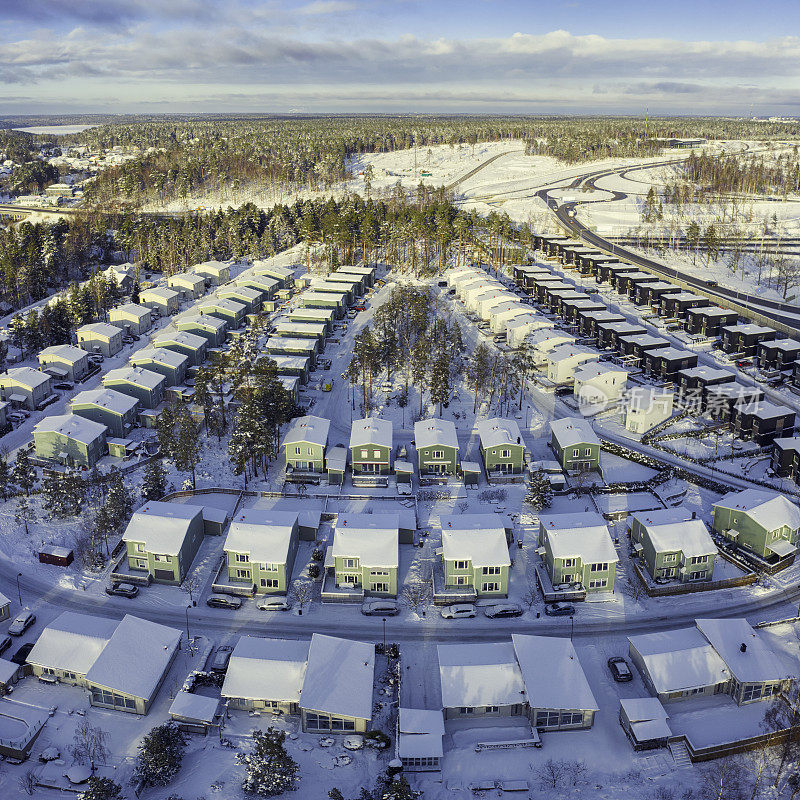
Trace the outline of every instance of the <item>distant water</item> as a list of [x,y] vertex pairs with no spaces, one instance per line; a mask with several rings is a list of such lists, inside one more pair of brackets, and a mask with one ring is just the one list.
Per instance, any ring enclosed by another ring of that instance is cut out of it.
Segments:
[[63,135],[76,134],[85,130],[98,126],[96,125],[54,125],[50,126],[45,126],[25,128],[17,128],[13,130],[39,135],[45,135],[49,134],[58,135]]

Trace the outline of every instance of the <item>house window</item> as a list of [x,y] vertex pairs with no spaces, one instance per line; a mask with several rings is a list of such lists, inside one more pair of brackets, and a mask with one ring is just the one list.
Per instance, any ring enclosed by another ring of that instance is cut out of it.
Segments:
[[356,585],[359,581],[359,577],[355,575],[343,575],[343,582],[349,584]]
[[499,457],[502,458],[506,459],[511,457],[511,451],[509,450],[503,450],[499,451]]
[[300,455],[301,453],[301,449],[300,447],[296,447],[295,449],[295,453],[296,455]]
[[576,559],[572,558],[567,558],[563,559],[563,566],[566,567],[572,567],[576,565]]
[[464,715],[470,715],[474,713],[475,709],[471,707],[461,707],[457,710],[459,710],[459,714]]
[[367,449],[362,449],[361,452],[361,458],[368,458],[369,452]]
[[383,570],[377,569],[379,570],[371,570],[371,575],[374,576],[379,576],[386,577],[390,574],[388,570]]
[[673,563],[676,561],[677,555],[673,553],[669,553],[671,554],[665,554],[664,557],[664,562],[667,563]]
[[482,592],[496,592],[500,591],[500,584],[497,582],[485,582],[482,586]]
[[603,588],[607,587],[608,583],[607,579],[598,579],[594,580],[589,580],[589,588],[592,589]]
[[704,580],[707,575],[707,570],[700,571],[695,571],[690,573],[689,580]]
[[467,576],[456,576],[455,579],[455,585],[458,586],[463,586],[468,585],[468,580]]
[[260,582],[262,588],[279,588],[279,582],[277,579],[269,578],[266,579],[262,578]]
[[249,562],[249,554],[237,553],[236,556],[236,561],[238,562],[245,563]]
[[372,584],[371,591],[383,593],[389,593],[389,584],[385,582],[378,582]]
[[358,567],[358,559],[347,558],[343,560],[343,564],[344,568],[352,569]]
[[252,576],[249,569],[237,569],[236,574],[237,578],[248,579]]
[[743,703],[762,698],[762,684],[745,684],[742,693],[742,701]]
[[708,555],[703,555],[705,556],[700,556],[692,557],[690,563],[693,565],[700,564],[704,564],[708,563]]
[[444,457],[444,451],[438,450],[433,450],[435,451],[431,451],[431,458],[436,459],[443,459]]
[[459,570],[464,570],[468,568],[468,564],[469,562],[465,560],[459,561],[454,561],[454,569]]
[[490,713],[496,713],[500,710],[498,706],[486,706],[485,709],[485,713],[489,714]]
[[141,553],[146,552],[146,548],[145,544],[141,543],[137,543],[135,546],[135,551]]
[[375,459],[379,459],[381,456],[381,452],[378,450],[374,450],[373,453],[373,458]]
[[580,456],[580,449],[578,448],[574,448],[573,451],[573,457],[577,457],[576,458]]
[[501,571],[501,568],[497,566],[492,566],[488,567],[482,567],[482,575],[500,575]]
[[167,555],[162,555],[154,554],[153,558],[155,562],[171,563],[171,556]]
[[593,563],[590,567],[590,571],[594,572],[603,571],[608,571],[608,563]]
[[584,456],[589,457],[593,454],[592,453],[591,448],[586,448],[584,451]]

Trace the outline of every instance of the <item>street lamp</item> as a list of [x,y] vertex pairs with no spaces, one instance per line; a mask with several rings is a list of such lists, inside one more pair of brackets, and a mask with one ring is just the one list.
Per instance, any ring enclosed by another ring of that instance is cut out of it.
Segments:
[[382,621],[383,625],[383,646],[384,654],[386,651],[386,621],[387,621],[386,617],[383,617]]
[[574,640],[573,639],[574,631],[574,615],[572,615],[571,618],[571,626],[570,641]]
[[185,610],[186,618],[187,643],[187,647],[189,647],[191,639],[190,635],[189,622],[189,611],[193,606],[194,604],[190,605],[187,605]]
[[22,577],[22,573],[20,571],[17,575],[16,579],[18,592],[18,595],[20,607],[22,607],[22,603],[20,583],[20,578]]

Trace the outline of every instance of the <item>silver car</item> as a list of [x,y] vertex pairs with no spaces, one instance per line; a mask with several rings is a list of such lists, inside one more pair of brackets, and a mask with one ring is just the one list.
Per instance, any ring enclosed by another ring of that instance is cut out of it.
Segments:
[[361,613],[368,616],[396,616],[399,612],[399,606],[395,601],[389,600],[371,600],[363,603],[361,609]]
[[36,616],[28,610],[22,610],[12,622],[8,629],[8,633],[13,636],[22,636],[36,621]]
[[476,617],[476,609],[474,605],[464,603],[466,604],[455,604],[445,607],[441,611],[442,618],[449,619],[472,618]]

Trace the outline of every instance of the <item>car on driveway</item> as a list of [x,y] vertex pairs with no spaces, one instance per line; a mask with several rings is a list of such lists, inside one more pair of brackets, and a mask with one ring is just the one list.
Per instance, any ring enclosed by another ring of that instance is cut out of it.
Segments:
[[575,612],[575,607],[570,604],[558,602],[554,602],[546,605],[544,610],[546,615],[553,616],[572,616]]
[[12,622],[8,629],[8,634],[15,636],[22,636],[36,621],[36,615],[26,609],[23,609]]
[[620,657],[613,657],[608,659],[607,663],[610,670],[615,681],[620,682],[629,682],[634,678],[631,670],[624,658]]
[[105,588],[106,595],[115,596],[120,596],[128,598],[133,598],[137,596],[139,592],[139,587],[130,583],[115,581]]
[[264,611],[287,611],[291,609],[292,605],[283,597],[277,596],[279,597],[265,597],[257,602],[257,609]]
[[0,642],[0,655],[5,652],[9,648],[10,648],[12,644],[12,639],[8,636],[4,636]]
[[215,651],[210,664],[209,668],[211,672],[224,672],[227,668],[233,649],[233,647],[229,645],[220,645]]
[[34,646],[33,641],[22,645],[13,655],[10,660],[16,664],[21,665],[26,664],[27,658]]
[[388,600],[371,600],[363,603],[361,607],[361,613],[368,616],[396,616],[399,612],[399,607],[396,601]]
[[242,602],[241,598],[223,595],[212,595],[206,599],[206,604],[210,607],[235,610],[241,608]]
[[476,607],[472,604],[455,604],[444,607],[441,611],[442,618],[449,619],[472,618],[476,617]]
[[518,617],[523,614],[523,608],[519,605],[515,603],[501,603],[490,606],[484,608],[484,615],[489,619]]

